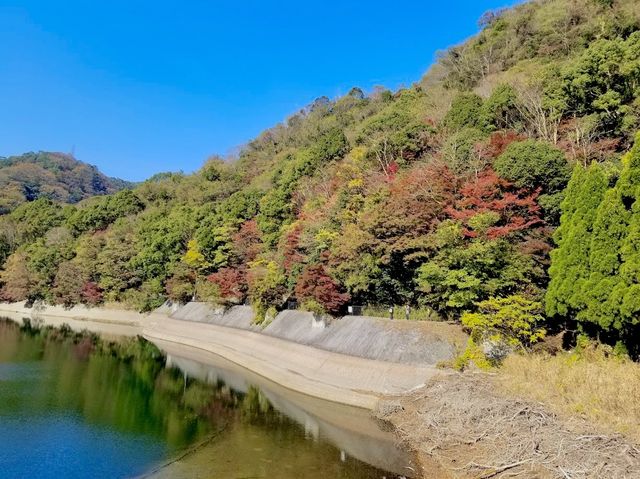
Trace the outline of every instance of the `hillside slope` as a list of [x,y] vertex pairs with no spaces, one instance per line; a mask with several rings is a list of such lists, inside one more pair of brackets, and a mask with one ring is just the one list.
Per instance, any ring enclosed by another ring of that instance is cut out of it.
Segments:
[[[623,267],[590,254],[614,238],[619,249],[613,259],[631,261],[640,201],[635,202],[640,165],[640,146],[627,155],[640,125],[640,5],[634,0],[539,0],[483,16],[479,35],[443,53],[430,71],[412,87],[393,92],[379,88],[367,95],[356,87],[339,99],[321,98],[247,144],[233,163],[212,159],[193,175],[172,174],[156,177],[134,188],[67,208],[46,200],[24,204],[1,219],[0,260],[4,260],[1,295],[5,300],[43,299],[65,304],[122,301],[147,311],[167,300],[186,301],[194,296],[227,304],[250,302],[260,318],[269,318],[295,298],[304,309],[340,315],[348,305],[411,305],[414,315],[462,320],[476,339],[490,337],[528,345],[544,336],[544,329],[560,329],[578,320],[580,330],[634,352],[638,340],[635,318],[640,309],[632,300],[640,282],[631,262]],[[616,285],[617,302],[604,311],[594,311],[584,286],[589,278],[603,281],[601,295],[621,268],[627,273]],[[584,226],[584,211],[596,211],[608,187],[612,203],[602,206],[600,238],[591,240],[594,223],[585,224],[582,233],[565,233]],[[594,190],[577,194],[587,165],[598,164]],[[620,212],[620,228],[605,223],[608,207]],[[578,204],[584,195],[594,201],[588,209]],[[566,237],[576,241],[563,247]]]
[[124,188],[131,186],[128,182],[114,178],[110,178],[99,172],[96,167],[79,161],[69,155],[49,152],[38,152],[4,158],[0,158],[0,214],[5,214],[22,203],[44,197],[63,203],[74,203],[96,195],[112,194]]

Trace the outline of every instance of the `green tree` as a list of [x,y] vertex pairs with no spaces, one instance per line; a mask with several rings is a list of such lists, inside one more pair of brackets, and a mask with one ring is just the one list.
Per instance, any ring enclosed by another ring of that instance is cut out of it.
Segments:
[[623,159],[623,168],[615,187],[607,192],[598,209],[592,240],[590,255],[590,277],[583,287],[584,309],[578,313],[577,318],[581,321],[595,324],[598,329],[620,340],[637,342],[632,333],[639,320],[640,306],[637,295],[640,290],[640,255],[638,251],[640,236],[640,222],[638,218],[640,210],[640,144],[640,133],[633,148]]
[[481,344],[483,340],[497,343],[506,343],[510,346],[528,346],[543,338],[546,333],[543,327],[544,321],[542,314],[542,303],[531,300],[521,295],[512,295],[504,298],[492,297],[477,304],[478,313],[467,312],[462,315],[461,320],[462,324],[471,331],[471,338],[477,344]]
[[250,268],[248,272],[248,295],[255,312],[256,322],[261,323],[265,318],[265,314],[269,308],[279,307],[283,301],[286,293],[286,278],[281,269],[275,261],[258,260],[250,264]]
[[458,94],[452,101],[451,106],[444,119],[444,124],[449,128],[456,130],[469,127],[474,128],[481,126],[481,113],[483,105],[483,101],[481,97],[474,93],[464,92]]
[[538,202],[543,207],[545,219],[551,224],[557,224],[560,214],[560,204],[564,195],[563,191],[571,175],[571,169],[563,152],[547,143],[534,140],[526,140],[510,144],[506,149],[494,162],[494,168],[499,175],[514,183],[519,188],[539,189],[541,193]]
[[417,286],[422,293],[420,301],[433,309],[450,317],[455,317],[463,311],[473,309],[473,304],[493,296],[513,294],[528,288],[537,293],[536,283],[540,283],[539,273],[534,266],[532,258],[520,252],[505,238],[491,240],[483,237],[479,237],[470,241],[465,240],[462,225],[448,221],[442,223],[433,238],[436,253],[431,260],[426,262],[418,269]]
[[557,246],[551,253],[551,265],[549,269],[550,282],[546,293],[545,302],[547,315],[551,316],[572,317],[585,305],[581,293],[584,282],[588,280],[590,273],[589,260],[596,213],[609,184],[609,180],[602,165],[594,163],[586,169],[577,164],[567,187],[565,198],[562,204],[562,213],[559,226],[554,236],[554,240]]
[[495,160],[494,168],[499,175],[512,182],[520,188],[541,189],[543,193],[550,194],[556,193],[564,189],[571,176],[571,169],[562,151],[547,143],[534,140],[527,140],[511,143],[501,155]]
[[483,103],[478,113],[479,115],[478,125],[488,131],[511,129],[517,129],[521,120],[517,105],[518,101],[518,96],[513,87],[507,84],[501,84],[496,86],[490,96]]

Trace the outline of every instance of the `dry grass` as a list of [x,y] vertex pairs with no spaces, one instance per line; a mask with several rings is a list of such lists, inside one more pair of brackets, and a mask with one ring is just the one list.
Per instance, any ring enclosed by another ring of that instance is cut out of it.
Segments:
[[580,354],[572,353],[563,353],[555,356],[543,355],[513,355],[506,360],[497,379],[507,392],[541,402],[560,413],[580,416],[606,430],[622,433],[635,442],[640,443],[640,364],[608,356],[598,349],[591,349]]
[[638,478],[640,469],[640,448],[619,434],[606,435],[585,419],[558,415],[545,405],[528,399],[516,398],[497,390],[494,375],[467,372],[463,374],[447,374],[433,379],[422,388],[404,396],[390,398],[388,402],[383,402],[375,412],[376,416],[391,423],[402,441],[415,452],[425,478],[441,477],[433,472],[432,465],[436,465],[438,471],[447,472],[441,476],[461,479],[496,478],[561,479],[623,479]]

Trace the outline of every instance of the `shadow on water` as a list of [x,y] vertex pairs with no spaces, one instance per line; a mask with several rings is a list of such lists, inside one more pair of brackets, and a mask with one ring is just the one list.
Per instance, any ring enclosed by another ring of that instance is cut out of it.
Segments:
[[219,477],[392,478],[410,472],[408,458],[394,446],[393,437],[379,428],[366,412],[296,394],[221,359],[198,350],[179,349],[160,344],[166,355],[141,338],[107,343],[90,334],[77,334],[67,330],[19,328],[15,323],[0,321],[0,468],[7,477]]

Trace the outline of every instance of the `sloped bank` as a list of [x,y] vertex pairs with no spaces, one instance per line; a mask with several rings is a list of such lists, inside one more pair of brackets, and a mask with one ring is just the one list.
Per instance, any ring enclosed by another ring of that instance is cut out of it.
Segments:
[[312,314],[298,311],[283,311],[263,330],[254,324],[251,307],[239,306],[226,311],[212,309],[201,303],[191,303],[166,311],[165,319],[152,318],[146,322],[143,333],[147,339],[173,342],[212,352],[292,390],[331,401],[371,409],[382,395],[406,392],[421,386],[436,373],[436,363],[454,357],[458,346],[464,343],[465,336],[454,325],[395,322],[377,318],[346,317],[327,324],[316,320]]
[[165,306],[155,312],[162,311],[173,319],[221,326],[258,332],[265,335],[333,352],[370,359],[406,364],[435,365],[439,362],[452,359],[466,343],[467,337],[458,326],[441,322],[391,321],[387,319],[361,316],[348,316],[328,322],[316,320],[311,313],[295,310],[287,310],[280,312],[274,320],[264,327],[255,324],[253,310],[248,306],[236,306],[226,310],[212,308],[204,303],[192,302],[182,306]]
[[164,306],[148,315],[115,308],[94,308],[76,307],[68,309],[57,306],[26,307],[24,303],[0,304],[0,313],[19,320],[23,317],[38,318],[47,324],[68,324],[75,329],[88,329],[102,334],[141,335],[152,341],[161,340],[209,351],[292,390],[331,401],[371,409],[382,395],[402,393],[420,387],[435,374],[437,362],[451,359],[465,340],[465,335],[454,326],[442,323],[413,323],[361,317],[346,317],[327,324],[316,320],[312,314],[298,311],[284,311],[270,324],[262,329],[254,324],[251,308],[239,305],[226,311],[213,308],[203,303],[192,303],[182,306]]
[[20,323],[24,318],[56,327],[66,324],[76,331],[87,330],[106,336],[134,336],[142,334],[143,323],[158,313],[144,314],[125,309],[117,304],[96,308],[90,308],[80,305],[69,308],[39,303],[29,306],[24,302],[17,302],[13,303],[0,303],[0,315]]

